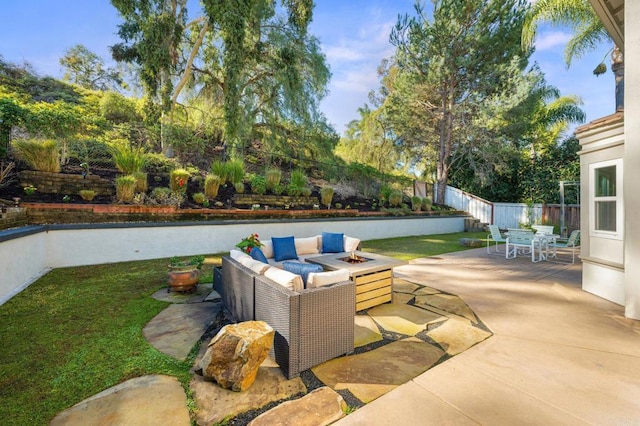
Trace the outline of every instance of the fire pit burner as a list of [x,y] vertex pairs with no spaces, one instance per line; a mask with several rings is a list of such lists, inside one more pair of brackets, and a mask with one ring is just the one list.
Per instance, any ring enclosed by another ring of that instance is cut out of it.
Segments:
[[337,259],[345,262],[353,264],[357,264],[367,262],[372,260],[372,259],[360,256],[354,255],[356,256],[349,256]]

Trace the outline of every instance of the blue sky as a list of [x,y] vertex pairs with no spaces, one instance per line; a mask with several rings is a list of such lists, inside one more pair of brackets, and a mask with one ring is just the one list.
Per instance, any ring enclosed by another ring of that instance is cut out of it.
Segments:
[[[414,0],[317,0],[310,31],[319,38],[333,75],[329,88],[329,95],[321,102],[321,109],[340,134],[348,122],[359,117],[357,109],[367,102],[368,91],[378,88],[377,68],[381,60],[393,54],[393,47],[389,42],[389,34],[399,14],[412,13]],[[108,47],[118,42],[117,25],[122,21],[108,0],[31,0],[13,1],[5,0],[0,7],[3,21],[0,27],[0,53],[6,61],[17,63],[29,62],[40,75],[62,76],[59,60],[67,49],[77,44],[82,44],[95,53],[108,60],[110,56]],[[611,46],[603,46],[566,69],[563,59],[563,49],[571,33],[565,29],[542,28],[536,41],[537,50],[533,57],[539,64],[549,83],[560,89],[562,95],[577,95],[582,97],[588,121],[614,113],[614,76],[609,72],[605,76],[593,77],[592,70],[605,56]],[[190,0],[190,4],[198,5],[198,1]],[[608,56],[605,63],[610,65]]]

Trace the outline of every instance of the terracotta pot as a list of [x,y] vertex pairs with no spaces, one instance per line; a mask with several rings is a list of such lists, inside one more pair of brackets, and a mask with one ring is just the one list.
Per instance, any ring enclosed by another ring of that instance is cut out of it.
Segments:
[[191,291],[198,285],[201,271],[195,266],[190,265],[188,266],[169,266],[168,277],[168,283],[169,289],[178,292],[186,292]]

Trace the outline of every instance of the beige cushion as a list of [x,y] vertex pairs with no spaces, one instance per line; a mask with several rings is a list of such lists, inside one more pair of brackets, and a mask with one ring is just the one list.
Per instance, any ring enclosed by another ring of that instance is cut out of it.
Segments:
[[268,240],[261,241],[262,245],[263,244],[260,248],[267,259],[275,257],[274,256],[272,241],[270,239]]
[[247,254],[237,249],[232,249],[230,252],[230,257],[235,260],[238,261],[243,258],[247,258],[251,259],[251,257]]
[[304,288],[304,284],[302,278],[298,275],[292,273],[275,267],[270,267],[265,271],[264,276],[293,291],[299,292]]
[[360,239],[352,237],[346,236],[345,234],[344,239],[344,244],[345,252],[349,252],[356,251],[360,243]]
[[242,257],[237,261],[242,265],[250,269],[254,272],[258,274],[263,274],[271,266],[264,263],[256,260],[248,256],[246,257]]
[[332,284],[349,280],[349,271],[345,269],[339,269],[339,270],[323,272],[315,273],[309,273],[307,280],[307,289],[312,288],[316,288]]
[[318,239],[317,235],[313,237],[299,238],[294,239],[295,244],[296,252],[299,255],[311,254],[315,254],[319,253]]

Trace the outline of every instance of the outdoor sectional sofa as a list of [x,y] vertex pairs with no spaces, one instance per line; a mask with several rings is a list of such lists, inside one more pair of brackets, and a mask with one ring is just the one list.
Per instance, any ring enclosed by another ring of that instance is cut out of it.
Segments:
[[[303,371],[333,358],[352,352],[354,347],[355,285],[344,271],[325,272],[316,274],[322,284],[315,288],[300,288],[292,285],[292,274],[282,270],[277,266],[265,264],[261,265],[246,260],[234,250],[231,255],[222,257],[222,272],[214,281],[214,287],[221,295],[224,304],[236,321],[260,320],[270,325],[275,331],[274,343],[271,353],[287,378],[297,377]],[[354,251],[360,241],[353,238],[355,244]],[[270,254],[267,247],[264,254]],[[299,257],[311,255],[302,253]],[[339,282],[330,281],[335,277]],[[279,282],[269,276],[277,277]],[[271,259],[270,263],[279,263]]]

